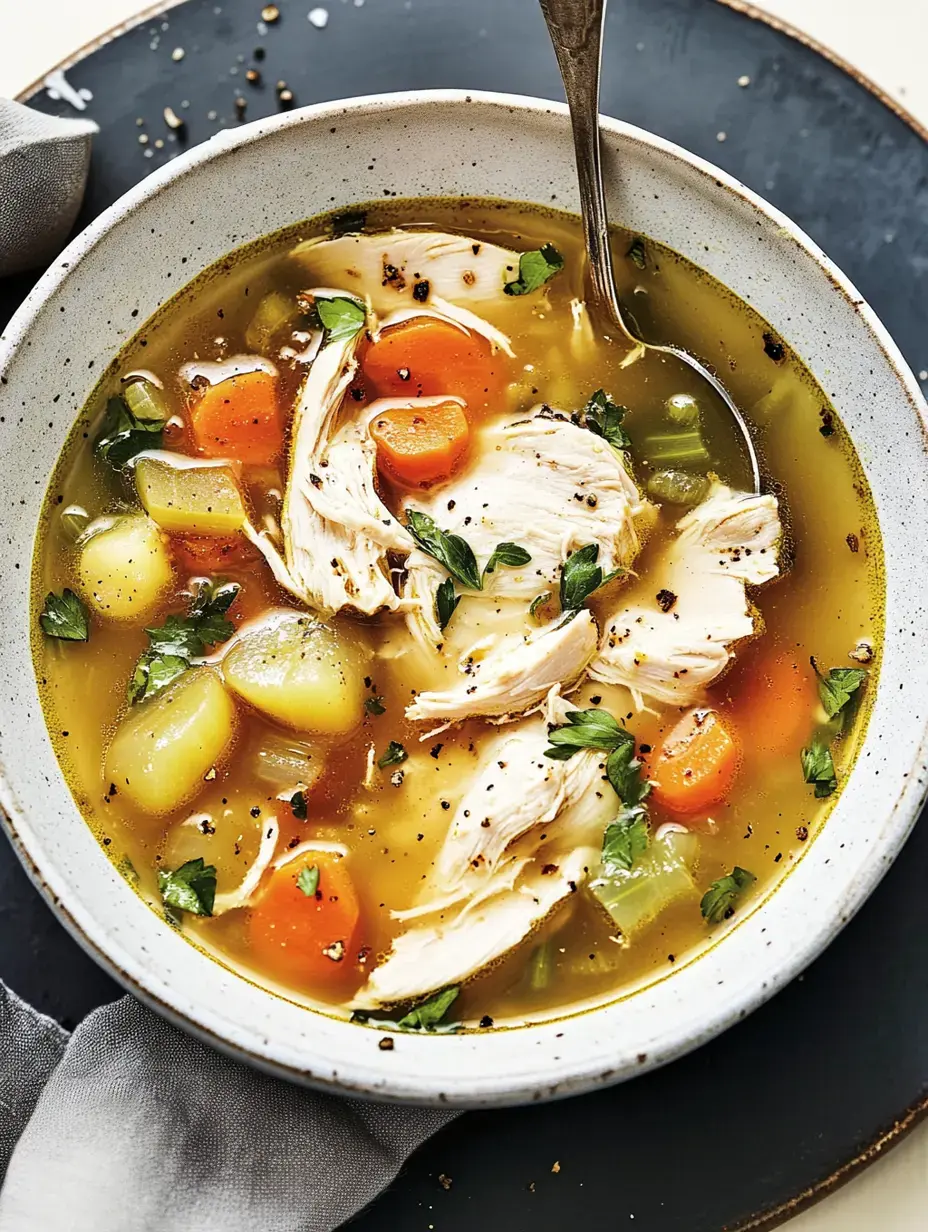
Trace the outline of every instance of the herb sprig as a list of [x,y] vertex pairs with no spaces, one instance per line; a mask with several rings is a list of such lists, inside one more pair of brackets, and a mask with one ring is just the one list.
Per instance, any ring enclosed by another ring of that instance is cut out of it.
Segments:
[[216,867],[206,864],[201,856],[188,861],[173,871],[159,870],[158,881],[161,897],[166,908],[206,917],[212,916],[216,889]]
[[386,1015],[373,1015],[359,1010],[352,1014],[352,1021],[384,1026],[394,1030],[407,1031],[424,1031],[430,1033],[454,1033],[461,1029],[461,1023],[450,1023],[443,1021],[460,992],[460,986],[449,986],[431,996],[412,1008],[399,1019],[394,1019]]
[[823,676],[813,657],[811,663],[818,679],[818,691],[824,709],[830,719],[840,716],[843,722],[851,711],[868,677],[868,672],[861,668],[832,668]]
[[524,252],[520,255],[518,277],[504,284],[504,290],[506,294],[517,296],[527,294],[536,290],[560,271],[564,265],[564,257],[551,243],[545,243],[540,249]]
[[355,299],[341,296],[329,297],[315,296],[314,301],[314,311],[324,332],[324,345],[354,337],[365,326],[366,312],[362,303]]
[[622,569],[616,569],[606,575],[598,562],[599,544],[591,543],[572,552],[561,565],[559,595],[561,608],[566,613],[574,613],[580,610],[595,591],[626,571]]
[[[517,567],[530,563],[532,557],[525,548],[510,542],[498,543],[481,572],[474,551],[464,538],[454,533],[442,530],[430,515],[407,507],[405,511],[407,528],[420,549],[443,565],[455,580],[472,590],[482,590],[485,578],[500,566]],[[457,605],[453,584],[449,589],[444,582],[445,590],[436,596],[436,606],[440,624],[443,629]]]
[[460,602],[461,596],[455,594],[454,581],[453,577],[447,577],[436,589],[436,612],[439,628],[444,631]]
[[312,866],[304,866],[297,877],[296,884],[297,888],[307,897],[314,897],[318,890],[320,878],[320,871],[318,867],[314,865]]
[[204,654],[208,648],[231,637],[235,626],[225,618],[240,589],[239,584],[217,580],[200,582],[185,616],[170,613],[161,626],[146,628],[151,647],[141,655],[128,685],[128,699],[133,703],[155,695],[187,670],[193,659]]
[[376,764],[378,768],[382,769],[401,764],[407,760],[408,754],[403,745],[397,741],[391,740],[388,744],[386,750],[377,760]]
[[805,783],[814,784],[815,799],[823,799],[832,795],[837,788],[837,776],[830,748],[821,737],[816,736],[810,745],[801,751],[801,762]]
[[616,403],[602,389],[598,389],[592,395],[584,407],[579,411],[573,413],[571,419],[577,425],[588,430],[604,439],[617,450],[625,450],[631,447],[631,439],[622,425],[624,418],[627,413],[627,407]]
[[46,597],[44,607],[39,617],[40,626],[47,636],[61,640],[86,642],[89,638],[89,621],[87,609],[80,598],[70,588],[65,588],[60,595],[50,591]]
[[718,923],[732,915],[741,896],[757,878],[752,873],[736,865],[731,873],[714,881],[701,899],[700,907],[703,918],[709,923]]
[[135,386],[129,386],[123,394],[109,398],[101,430],[94,443],[94,451],[101,460],[117,471],[139,453],[146,450],[157,449],[161,446],[166,417],[161,408],[152,398],[135,398],[138,408],[138,414],[129,403]]

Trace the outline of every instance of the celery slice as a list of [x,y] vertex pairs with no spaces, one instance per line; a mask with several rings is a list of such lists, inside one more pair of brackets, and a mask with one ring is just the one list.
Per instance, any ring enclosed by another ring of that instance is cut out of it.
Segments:
[[242,494],[232,469],[229,465],[202,463],[165,452],[151,452],[138,456],[134,468],[136,486],[140,500],[145,510],[162,529],[171,533],[198,535],[229,535],[241,531],[247,516]]
[[699,845],[697,835],[687,832],[671,831],[653,841],[647,850],[629,870],[611,867],[607,875],[603,869],[590,883],[591,893],[608,913],[622,934],[628,939],[658,916],[669,904],[682,897],[698,898],[699,894],[690,870],[697,857]]
[[648,462],[655,466],[707,464],[711,459],[697,425],[677,432],[670,432],[645,438],[641,445],[641,451]]

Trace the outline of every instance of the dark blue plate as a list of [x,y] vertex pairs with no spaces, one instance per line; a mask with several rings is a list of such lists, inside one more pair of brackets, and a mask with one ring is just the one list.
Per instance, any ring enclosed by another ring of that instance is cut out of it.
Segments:
[[[421,1150],[391,1189],[357,1219],[357,1232],[417,1229],[556,1232],[575,1224],[587,1229],[630,1227],[643,1232],[700,1232],[767,1226],[813,1200],[867,1161],[881,1135],[899,1136],[928,1106],[928,827],[919,827],[872,900],[814,967],[749,1020],[691,1056],[624,1086],[544,1107],[466,1115]],[[608,20],[603,110],[658,133],[720,164],[797,220],[850,276],[880,314],[916,371],[928,368],[928,149],[924,133],[843,68],[795,38],[714,0],[614,0]],[[72,86],[92,91],[88,112],[99,124],[83,223],[179,149],[162,121],[168,104],[185,119],[188,144],[236,122],[235,97],[245,98],[248,120],[277,110],[276,81],[284,79],[299,103],[409,88],[458,86],[561,98],[555,64],[535,0],[327,0],[330,21],[322,31],[307,22],[308,0],[278,0],[281,20],[259,32],[260,0],[191,0],[81,54],[66,71]],[[63,932],[25,878],[6,842],[0,845],[0,976],[21,994],[68,1025],[119,991]],[[33,281],[27,278],[0,284],[0,324],[12,312]],[[45,112],[74,114],[38,87],[28,101]],[[247,67],[260,69],[263,85],[246,83]],[[150,145],[140,145],[137,118],[145,119]]]

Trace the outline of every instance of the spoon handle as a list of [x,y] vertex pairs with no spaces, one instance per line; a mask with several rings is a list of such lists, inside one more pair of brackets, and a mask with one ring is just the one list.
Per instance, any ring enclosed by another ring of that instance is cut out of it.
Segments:
[[606,308],[616,325],[628,335],[615,289],[601,162],[599,122],[600,71],[606,0],[539,0],[555,52],[564,86],[572,122],[585,239],[595,297]]

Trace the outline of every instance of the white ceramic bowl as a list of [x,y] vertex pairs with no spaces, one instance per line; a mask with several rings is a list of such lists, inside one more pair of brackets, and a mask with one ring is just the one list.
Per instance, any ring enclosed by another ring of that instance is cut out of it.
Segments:
[[887,615],[883,663],[869,727],[855,769],[826,825],[778,890],[707,953],[645,990],[601,1008],[540,1025],[454,1036],[398,1035],[391,1053],[378,1049],[378,1033],[298,1007],[235,976],[187,944],[134,895],[97,846],[61,777],[44,723],[30,663],[28,601],[34,535],[48,476],[78,410],[105,364],[164,299],[230,249],[320,211],[389,194],[493,196],[578,209],[568,119],[562,106],[515,97],[436,92],[319,105],[225,132],[163,167],[110,208],[56,260],[0,339],[0,449],[4,470],[0,566],[5,592],[0,609],[0,796],[12,838],[30,874],[74,935],[124,985],[169,1018],[223,1049],[279,1074],[324,1087],[394,1099],[465,1105],[498,1104],[561,1096],[640,1073],[693,1048],[749,1013],[818,955],[870,893],[906,839],[923,798],[928,707],[928,616],[923,595],[928,563],[922,513],[928,506],[925,403],[894,344],[854,288],[794,224],[718,169],[640,129],[604,120],[605,163],[612,217],[669,245],[708,270],[761,312],[808,366],[836,405],[855,443],[876,503],[885,546]]

